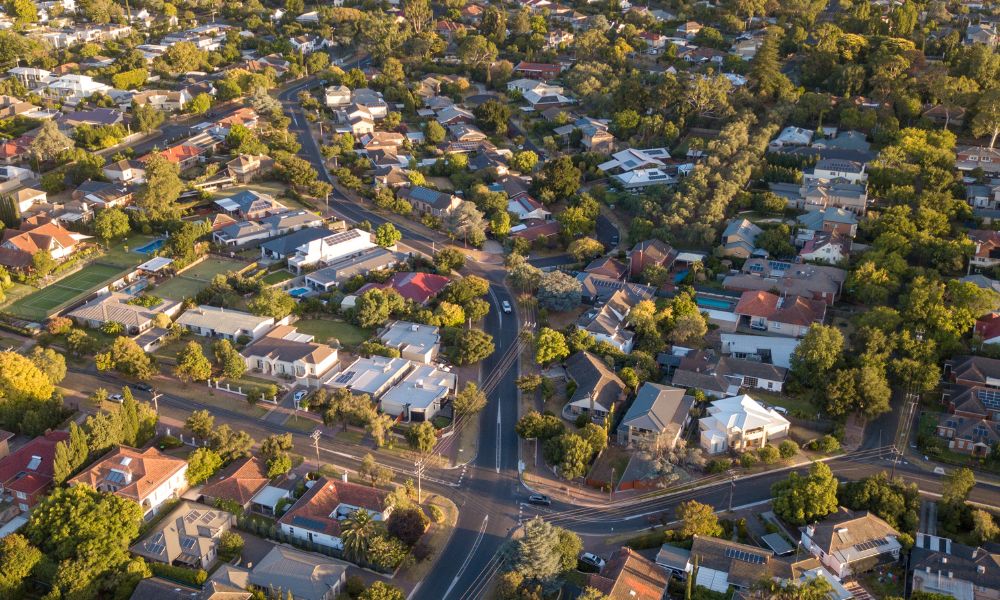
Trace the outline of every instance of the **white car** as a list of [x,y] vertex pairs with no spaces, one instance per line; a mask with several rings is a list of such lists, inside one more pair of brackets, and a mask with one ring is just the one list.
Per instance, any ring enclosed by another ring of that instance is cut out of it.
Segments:
[[308,395],[308,391],[305,390],[297,392],[294,396],[295,403],[300,401]]
[[584,553],[580,556],[579,560],[585,564],[601,569],[605,566],[606,562],[605,560],[592,553]]
[[506,300],[502,302],[502,309],[504,313],[509,314],[511,313],[512,309],[512,308],[508,301],[507,302]]
[[113,402],[119,403],[123,403],[123,396],[119,394],[116,394],[108,396],[107,400]]

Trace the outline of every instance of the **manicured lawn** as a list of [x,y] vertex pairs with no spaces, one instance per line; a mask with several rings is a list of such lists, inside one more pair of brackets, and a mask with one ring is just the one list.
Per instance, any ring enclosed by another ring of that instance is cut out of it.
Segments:
[[212,193],[214,199],[227,198],[236,195],[245,191],[253,191],[274,196],[281,194],[288,188],[280,183],[272,182],[265,182],[229,188]]
[[295,278],[295,275],[287,271],[276,271],[264,277],[261,281],[266,285],[273,285]]
[[316,343],[327,343],[331,338],[335,338],[344,346],[358,346],[371,336],[372,330],[357,327],[346,322],[316,319],[304,319],[293,323],[299,332],[314,335]]
[[164,298],[177,301],[182,301],[195,296],[209,284],[206,282],[193,280],[182,277],[174,277],[155,287],[155,293]]
[[436,417],[433,421],[434,426],[438,429],[442,429],[447,426],[451,424],[451,419],[444,417]]
[[121,276],[123,271],[112,267],[95,264],[84,268],[69,275],[44,288],[22,297],[11,304],[7,309],[12,313],[25,319],[43,319],[47,317],[60,307],[79,298],[85,297]]
[[185,270],[181,274],[182,277],[198,279],[208,282],[216,275],[220,274],[224,274],[230,271],[237,272],[247,266],[245,263],[221,258],[214,256],[210,257],[191,267]]
[[21,347],[24,343],[24,341],[14,338],[4,337],[0,336],[0,348],[7,349],[5,348],[11,347],[16,350]]
[[151,235],[136,234],[128,237],[127,241],[121,240],[114,242],[111,248],[104,254],[97,259],[97,262],[116,265],[126,268],[138,265],[150,259],[151,255],[134,252],[133,250],[142,246],[157,238]]
[[814,416],[818,411],[809,401],[803,398],[797,398],[766,393],[761,390],[755,389],[750,393],[765,403],[786,408],[790,413],[800,411],[810,416]]

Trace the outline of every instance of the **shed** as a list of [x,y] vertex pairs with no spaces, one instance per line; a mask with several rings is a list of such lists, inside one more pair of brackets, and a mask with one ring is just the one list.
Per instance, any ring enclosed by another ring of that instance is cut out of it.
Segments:
[[781,556],[793,552],[794,548],[784,539],[780,533],[776,532],[771,534],[766,535],[761,538],[764,543],[777,555]]

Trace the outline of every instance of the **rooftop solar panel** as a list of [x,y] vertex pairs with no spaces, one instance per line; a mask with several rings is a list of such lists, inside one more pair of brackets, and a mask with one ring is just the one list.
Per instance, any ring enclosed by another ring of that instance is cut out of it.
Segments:
[[183,549],[192,549],[197,541],[193,538],[185,538],[179,543]]
[[165,545],[161,544],[147,544],[147,551],[153,554],[158,555],[165,551]]
[[353,378],[356,373],[353,371],[348,371],[343,373],[336,378],[333,382],[340,384],[345,384]]
[[325,528],[325,524],[315,520],[300,516],[293,516],[293,524],[318,531],[323,531]]
[[124,473],[117,471],[113,470],[104,478],[109,482],[116,483],[124,481]]
[[432,202],[436,201],[440,193],[420,187],[416,187],[411,191],[410,196],[427,202]]
[[162,542],[164,537],[163,533],[161,532],[159,533],[158,533],[152,538],[151,543],[154,544],[158,544]]

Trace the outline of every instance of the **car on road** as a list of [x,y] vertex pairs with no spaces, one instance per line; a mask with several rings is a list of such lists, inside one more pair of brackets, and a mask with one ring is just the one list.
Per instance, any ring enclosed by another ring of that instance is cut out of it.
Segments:
[[600,569],[604,567],[606,563],[605,560],[592,553],[584,553],[579,557],[579,561],[590,566]]
[[123,396],[120,394],[114,394],[107,397],[108,401],[119,403],[123,403]]
[[530,504],[547,506],[551,504],[551,500],[548,496],[540,494],[534,494],[529,497],[529,502]]
[[294,396],[294,400],[296,403],[299,402],[308,395],[308,391],[306,390],[301,390],[303,391],[296,392]]
[[512,308],[508,301],[506,301],[506,300],[502,302],[502,308],[504,313],[509,314],[512,312]]
[[151,385],[143,383],[139,383],[135,385],[136,388],[142,391],[150,392],[150,393],[154,392],[154,388]]
[[619,237],[620,236],[616,235],[611,238],[611,244],[613,245],[617,245],[619,242]]

